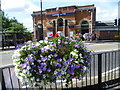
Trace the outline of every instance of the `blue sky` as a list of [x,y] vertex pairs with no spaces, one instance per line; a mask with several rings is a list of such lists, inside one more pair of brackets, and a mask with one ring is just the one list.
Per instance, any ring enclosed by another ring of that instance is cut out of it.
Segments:
[[[74,5],[80,5],[78,6],[89,5],[94,4],[96,8],[96,20],[99,21],[112,21],[116,18],[118,17],[118,1],[120,0],[51,0],[53,1],[49,0],[42,0],[43,4],[43,10],[46,9],[57,7],[69,6]],[[4,0],[0,1],[2,2],[2,9],[5,13],[6,15],[7,13],[10,18],[15,17],[19,22],[23,23],[25,27],[32,31],[33,29],[33,24],[31,15],[33,11],[39,11],[40,9],[40,0]]]

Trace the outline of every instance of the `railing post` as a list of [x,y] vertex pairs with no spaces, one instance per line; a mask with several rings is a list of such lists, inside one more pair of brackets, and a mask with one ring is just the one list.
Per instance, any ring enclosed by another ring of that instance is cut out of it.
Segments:
[[0,89],[2,90],[6,90],[4,78],[2,68],[0,68],[0,80],[1,88]]
[[98,54],[98,90],[101,90],[102,86],[101,88],[102,78],[102,54]]

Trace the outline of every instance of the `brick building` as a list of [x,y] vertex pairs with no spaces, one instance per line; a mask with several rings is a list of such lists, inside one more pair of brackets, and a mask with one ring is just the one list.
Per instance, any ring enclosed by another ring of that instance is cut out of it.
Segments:
[[95,29],[94,33],[96,34],[96,38],[100,40],[113,40],[118,39],[119,32],[118,31],[118,27],[114,25],[114,22],[96,22],[95,27]]
[[[32,16],[33,18],[34,37],[34,39],[38,39],[38,29],[38,24],[41,24],[42,22],[43,27],[43,38],[47,37],[51,37],[50,36],[49,34],[53,34],[54,36],[57,32],[61,32],[64,36],[71,36],[76,33],[82,33],[80,34],[88,33],[92,33],[94,32],[94,28],[96,19],[96,7],[93,5],[87,5],[85,6],[70,6],[54,8],[47,9],[42,11],[42,13],[39,11],[33,12]],[[42,19],[43,19],[41,22],[41,13],[42,15]],[[42,33],[39,34],[40,36]]]

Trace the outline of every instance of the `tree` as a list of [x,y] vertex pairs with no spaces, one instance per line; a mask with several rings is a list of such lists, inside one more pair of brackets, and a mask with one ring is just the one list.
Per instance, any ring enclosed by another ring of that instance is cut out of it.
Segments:
[[18,21],[15,17],[11,18],[9,18],[6,14],[5,16],[5,12],[3,15],[3,19],[2,23],[3,31],[7,32],[8,33],[4,35],[9,36],[13,36],[14,33],[10,33],[10,32],[14,32],[17,33],[17,39],[25,40],[33,38],[32,37],[32,32],[28,31],[28,30],[22,23],[18,22]]

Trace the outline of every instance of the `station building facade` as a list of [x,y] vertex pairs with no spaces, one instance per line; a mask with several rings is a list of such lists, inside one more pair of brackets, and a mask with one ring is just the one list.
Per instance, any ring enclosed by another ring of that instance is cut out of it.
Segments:
[[[42,24],[43,26],[43,38],[48,37],[48,38],[52,36],[49,35],[52,34],[54,35],[59,32],[65,36],[68,36],[69,37],[73,35],[73,34],[80,33],[82,34],[87,33],[94,33],[95,24],[96,18],[96,7],[93,5],[87,5],[83,6],[72,6],[60,7],[47,9],[42,11],[43,12],[38,11],[34,11],[32,14],[33,20],[34,36],[33,40],[34,39],[38,39],[38,24]],[[42,14],[42,19],[41,17]],[[41,36],[41,33],[40,34]]]

